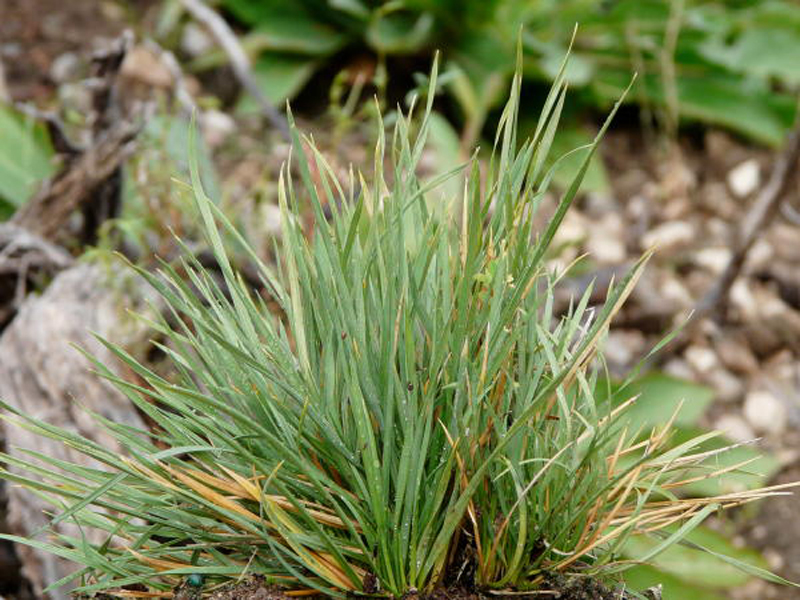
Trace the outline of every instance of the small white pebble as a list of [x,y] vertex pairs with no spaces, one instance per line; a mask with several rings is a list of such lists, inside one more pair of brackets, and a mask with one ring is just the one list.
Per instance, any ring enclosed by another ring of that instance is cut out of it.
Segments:
[[735,167],[728,173],[727,180],[729,186],[734,195],[740,198],[748,196],[756,190],[760,183],[760,168],[756,159],[748,159]]
[[588,238],[585,247],[593,259],[602,264],[617,264],[623,262],[627,255],[624,232],[624,224],[618,213],[609,213],[590,225],[588,229]]
[[695,263],[701,267],[716,275],[721,274],[730,260],[732,253],[729,248],[721,247],[707,247],[694,252],[693,257]]
[[79,75],[80,67],[80,60],[76,53],[68,52],[59,56],[51,63],[50,70],[50,77],[55,83],[60,84],[74,79]]
[[785,565],[785,559],[781,553],[771,548],[768,548],[763,551],[763,555],[765,559],[766,559],[770,569],[775,572],[780,571]]
[[714,389],[716,393],[716,397],[719,401],[731,403],[740,400],[744,392],[744,384],[741,378],[735,375],[726,369],[721,367],[713,369],[707,377],[707,381]]
[[580,242],[587,238],[588,226],[587,219],[577,211],[568,211],[565,216],[560,226],[556,232],[554,240],[555,245]]
[[742,278],[738,278],[731,287],[730,296],[731,305],[741,312],[743,320],[748,321],[755,319],[759,313],[759,304],[746,280]]
[[687,348],[684,355],[687,363],[699,374],[707,374],[719,364],[716,352],[710,348],[702,346],[693,345]]
[[747,394],[744,405],[744,416],[757,433],[779,434],[785,430],[788,418],[788,414],[784,403],[769,391],[763,390],[753,390]]
[[631,330],[613,329],[608,335],[605,344],[604,351],[604,355],[606,359],[611,365],[623,368],[628,367],[638,358],[640,358],[645,348],[645,339],[642,333],[637,330]]
[[764,239],[757,239],[748,252],[746,260],[746,268],[751,271],[761,269],[768,266],[775,254],[772,244]]
[[664,366],[664,372],[673,377],[681,379],[688,379],[690,380],[694,378],[694,374],[691,368],[684,359],[676,358],[671,358]]
[[214,42],[204,29],[194,23],[187,23],[183,29],[180,44],[182,50],[192,57],[196,57],[209,51],[214,47]]
[[645,233],[642,239],[643,247],[648,248],[655,246],[658,252],[667,252],[678,249],[689,244],[695,240],[696,233],[695,228],[691,223],[684,221],[670,221],[661,224]]
[[677,307],[690,307],[694,302],[690,292],[682,282],[678,278],[672,277],[668,277],[663,279],[659,286],[659,292],[664,299],[672,303]]
[[222,144],[228,137],[236,131],[236,124],[231,116],[223,112],[215,110],[207,110],[202,113],[201,122],[203,136],[206,143],[210,148],[215,148]]
[[280,236],[282,233],[282,218],[280,208],[274,204],[264,203],[261,208],[264,230],[267,233],[272,236]]
[[722,432],[730,440],[736,442],[745,442],[750,441],[757,437],[755,433],[746,420],[737,415],[731,414],[727,414],[719,418],[714,424],[714,428]]

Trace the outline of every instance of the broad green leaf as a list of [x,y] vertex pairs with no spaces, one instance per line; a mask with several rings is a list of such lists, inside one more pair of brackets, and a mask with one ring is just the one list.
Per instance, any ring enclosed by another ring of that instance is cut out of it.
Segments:
[[724,65],[732,71],[739,72],[743,74],[764,77],[774,77],[793,85],[800,84],[800,67],[797,60],[800,55],[800,33],[780,29],[774,28],[758,28],[746,29],[732,44],[725,44],[723,40],[710,41],[699,48],[705,57]]
[[775,146],[782,144],[785,135],[792,123],[794,112],[794,101],[788,96],[772,92],[760,86],[751,86],[742,81],[735,81],[731,78],[692,78],[684,77],[679,82],[680,109],[682,116],[696,120],[723,125],[761,142]]
[[328,0],[329,5],[335,8],[358,18],[363,19],[367,18],[371,12],[369,6],[360,0]]
[[[444,116],[437,112],[433,112],[430,116],[430,127],[428,144],[433,151],[436,161],[436,172],[448,172],[454,169],[462,162],[460,141],[457,132]],[[430,193],[430,197],[436,201],[443,200],[435,203],[443,209],[463,191],[463,179],[455,176]]]
[[[286,100],[294,97],[309,81],[315,70],[317,63],[314,59],[297,55],[267,52],[261,55],[253,67],[253,75],[270,102],[277,106],[282,105]],[[255,103],[249,96],[243,96],[238,105],[237,109],[246,112],[252,112],[258,109]]]
[[[562,68],[563,58],[567,52],[567,48],[561,39],[542,39],[534,33],[523,33],[523,42],[527,53],[535,55],[535,60],[528,59],[525,64],[526,68],[524,72],[526,76],[544,75],[547,79],[554,80]],[[591,55],[584,53],[572,52],[568,63],[564,71],[564,76],[569,85],[579,87],[587,84],[591,79],[595,71],[595,65]],[[547,35],[546,29],[542,34]]]
[[46,128],[29,117],[8,106],[0,104],[0,218],[7,215],[22,204],[35,192],[37,184],[54,173],[55,167],[53,163],[54,153]]
[[337,11],[323,7],[312,8],[301,1],[286,2],[279,0],[224,0],[224,4],[235,16],[253,26],[255,35],[261,40],[262,45],[274,51],[292,52],[317,56],[328,55],[338,50],[346,43],[347,37],[337,18]]
[[702,586],[685,581],[674,575],[660,570],[649,565],[638,565],[624,572],[624,579],[627,587],[640,592],[654,586],[661,585],[664,600],[726,600],[727,596]]
[[[664,573],[672,575],[685,582],[713,589],[728,589],[741,586],[750,580],[750,576],[710,554],[678,544],[665,550],[651,561],[653,567]],[[725,536],[704,526],[695,529],[686,536],[686,540],[761,568],[767,568],[765,559],[754,549],[735,545]],[[640,535],[630,537],[623,547],[623,552],[629,559],[644,555],[653,547],[660,543],[658,539]]]
[[[576,54],[571,59],[565,74],[567,82],[574,86],[582,86],[588,83],[591,79],[595,71],[595,67],[590,58]],[[542,55],[540,62],[541,67],[545,74],[551,79],[555,77],[561,64],[565,50],[564,48],[556,47]]]
[[[585,146],[592,143],[595,133],[588,131],[573,119],[565,123],[556,134],[552,147],[551,156],[561,156],[573,149]],[[584,179],[583,188],[584,192],[592,192],[600,194],[610,194],[610,185],[608,175],[601,156],[598,152],[592,158]],[[566,157],[559,165],[555,172],[554,183],[562,189],[568,186],[581,164],[586,150],[581,150]]]
[[[736,75],[712,70],[704,74],[695,74],[687,68],[687,73],[679,77],[677,81],[680,115],[684,119],[727,127],[760,142],[774,146],[780,145],[793,120],[795,103],[791,96],[772,91],[763,81],[747,81]],[[610,100],[616,97],[627,81],[629,70],[601,69],[591,83],[592,90],[600,97]],[[640,78],[639,85],[650,102],[663,105],[664,97],[660,76],[648,74]]]
[[432,15],[424,12],[418,15],[405,12],[392,12],[384,15],[379,14],[375,16],[369,24],[365,32],[365,38],[369,46],[379,52],[387,54],[410,54],[418,52],[431,41],[430,37],[433,30],[434,20]]
[[331,55],[343,47],[347,41],[347,36],[325,25],[308,20],[297,19],[290,15],[285,15],[278,18],[272,18],[259,24],[254,32],[263,47],[273,51],[302,54],[315,57]]
[[[611,388],[613,403],[619,404],[635,396],[639,396],[635,403],[624,412],[621,419],[627,422],[631,431],[646,430],[652,427],[662,425],[667,422],[682,403],[676,421],[676,425],[695,426],[713,399],[714,393],[711,388],[661,373],[651,373],[632,382],[624,388],[612,384]],[[602,379],[598,384],[598,401],[607,397],[608,382]]]
[[513,55],[507,46],[492,36],[465,35],[459,43],[458,47],[451,50],[448,70],[452,75],[449,89],[458,103],[464,115],[465,122],[463,138],[471,145],[477,143],[489,111],[499,104],[512,73]]

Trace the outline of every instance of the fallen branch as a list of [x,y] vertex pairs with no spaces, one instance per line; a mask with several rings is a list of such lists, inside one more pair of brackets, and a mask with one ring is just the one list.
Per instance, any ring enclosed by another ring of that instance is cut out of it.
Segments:
[[37,194],[17,210],[10,222],[35,234],[46,240],[53,241],[76,209],[86,205],[100,186],[114,174],[133,150],[133,142],[141,127],[139,123],[121,122],[111,130],[105,133],[95,146],[85,151],[52,179],[43,186]]
[[228,57],[235,75],[243,87],[256,101],[260,108],[262,114],[281,134],[288,143],[292,140],[287,120],[267,98],[253,76],[249,59],[234,33],[223,18],[201,0],[180,0],[183,5],[193,18],[204,25],[213,35]]
[[180,108],[186,116],[191,117],[198,108],[193,98],[186,85],[186,78],[175,55],[152,40],[144,40],[141,45],[157,56],[161,63],[167,70],[172,78],[173,82],[173,90],[174,96]]
[[143,120],[136,109],[123,110],[117,83],[120,68],[133,43],[132,33],[126,32],[106,48],[93,53],[91,86],[93,113],[90,119],[92,126],[91,139],[86,147],[77,147],[67,138],[57,119],[51,115],[45,118],[56,148],[62,154],[63,166],[50,180],[43,183],[36,195],[21,206],[9,222],[48,241],[56,241],[57,235],[65,230],[68,221],[75,210],[82,209],[84,213],[84,235],[89,242],[93,240],[98,226],[106,219],[116,216],[120,201],[121,165],[133,149],[133,143],[142,126]]
[[73,264],[73,257],[61,247],[39,237],[27,230],[9,223],[0,223],[0,277],[11,274],[17,274],[22,267],[23,263],[30,267],[49,270],[54,272],[65,268]]
[[72,256],[62,248],[24,229],[8,223],[0,223],[0,330],[13,316],[23,303],[30,281],[36,282],[41,276],[50,277],[74,263]]

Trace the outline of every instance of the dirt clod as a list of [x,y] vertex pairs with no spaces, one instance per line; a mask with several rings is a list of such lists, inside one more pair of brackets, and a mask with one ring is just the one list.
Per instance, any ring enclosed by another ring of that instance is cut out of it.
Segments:
[[227,584],[214,591],[209,595],[204,595],[201,591],[187,583],[182,584],[175,591],[174,600],[193,600],[201,598],[207,598],[211,600],[288,600],[288,597],[282,589],[276,586],[267,584],[263,577],[253,576],[240,583]]

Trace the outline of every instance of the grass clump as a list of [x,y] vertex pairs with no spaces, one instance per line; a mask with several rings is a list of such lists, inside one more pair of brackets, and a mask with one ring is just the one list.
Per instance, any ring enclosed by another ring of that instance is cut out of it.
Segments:
[[[694,451],[711,433],[673,448],[669,444],[670,422],[645,437],[625,429],[620,410],[594,401],[597,357],[603,334],[647,262],[645,255],[611,291],[603,308],[589,308],[590,290],[563,316],[552,312],[557,276],[546,267],[550,242],[577,192],[597,142],[581,150],[583,164],[546,227],[538,231],[535,218],[553,171],[544,169],[566,92],[562,70],[545,104],[533,138],[520,143],[515,136],[521,77],[516,75],[485,175],[475,157],[461,169],[423,184],[415,173],[425,144],[432,93],[420,118],[399,114],[388,153],[382,131],[376,149],[372,182],[353,175],[344,189],[310,141],[295,134],[293,159],[317,222],[310,237],[301,228],[299,200],[286,167],[279,178],[283,231],[276,268],[264,265],[203,191],[195,162],[192,184],[209,241],[225,279],[221,283],[190,256],[178,270],[165,263],[160,274],[141,274],[163,296],[174,318],[152,325],[170,341],[162,347],[181,376],[167,381],[112,343],[107,346],[147,384],[127,382],[102,365],[97,367],[158,426],[150,432],[95,417],[128,449],[123,457],[75,434],[18,414],[6,418],[37,433],[58,439],[102,464],[103,468],[72,465],[37,454],[27,461],[5,455],[2,476],[50,499],[56,510],[49,542],[13,538],[85,565],[74,574],[81,591],[125,594],[132,584],[166,592],[191,575],[213,584],[255,573],[297,592],[316,591],[339,598],[358,592],[398,597],[447,585],[498,591],[534,589],[553,574],[612,576],[631,564],[619,559],[619,547],[632,535],[662,535],[646,560],[680,539],[715,509],[753,500],[767,491],[701,499],[681,499],[680,487],[715,473],[703,464],[711,455]],[[251,292],[227,259],[222,235],[236,240],[257,264],[279,311]],[[432,209],[437,186],[452,177],[463,177],[463,195],[447,210]],[[64,521],[79,525],[72,536],[55,527]],[[104,532],[104,539],[92,543],[88,530]]]

